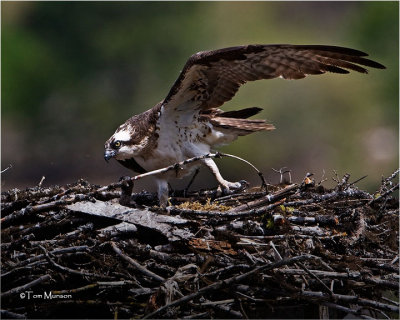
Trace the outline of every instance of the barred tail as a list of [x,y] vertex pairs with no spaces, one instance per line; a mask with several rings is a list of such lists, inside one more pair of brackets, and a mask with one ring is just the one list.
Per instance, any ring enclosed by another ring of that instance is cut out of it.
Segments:
[[255,107],[235,111],[230,111],[221,113],[216,116],[211,118],[210,122],[216,127],[233,130],[240,136],[249,134],[253,132],[260,131],[269,131],[275,129],[274,125],[266,122],[266,120],[258,119],[246,119],[258,113],[263,109]]

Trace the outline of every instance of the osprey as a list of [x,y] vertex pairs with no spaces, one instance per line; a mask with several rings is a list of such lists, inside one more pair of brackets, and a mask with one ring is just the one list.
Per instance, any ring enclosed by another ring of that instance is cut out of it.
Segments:
[[[249,81],[280,77],[286,79],[300,79],[308,75],[316,75],[328,72],[346,74],[351,70],[363,73],[368,73],[363,66],[384,69],[384,66],[374,61],[364,58],[367,54],[357,50],[342,47],[318,45],[249,45],[224,48],[219,50],[198,52],[190,57],[165,99],[147,111],[132,117],[118,127],[114,134],[106,141],[104,157],[107,161],[113,157],[124,166],[137,172],[142,173],[162,168],[189,158],[208,154],[212,148],[227,144],[242,136],[258,131],[274,130],[274,126],[261,119],[247,119],[259,112],[261,108],[248,108],[236,111],[224,112],[218,108],[233,97],[241,85]],[[185,177],[203,164],[209,168],[221,186],[226,190],[240,188],[240,182],[229,182],[222,177],[214,161],[208,158],[199,163],[193,163],[177,172],[169,172],[156,176],[158,187],[158,195],[161,206],[165,206],[168,198],[168,179]]]

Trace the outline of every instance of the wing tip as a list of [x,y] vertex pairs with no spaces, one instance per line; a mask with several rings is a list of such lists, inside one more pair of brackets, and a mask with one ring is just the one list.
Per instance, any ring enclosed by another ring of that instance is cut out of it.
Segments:
[[384,65],[372,60],[367,59],[370,63],[371,64],[367,66],[378,69],[386,69],[386,65],[385,67]]

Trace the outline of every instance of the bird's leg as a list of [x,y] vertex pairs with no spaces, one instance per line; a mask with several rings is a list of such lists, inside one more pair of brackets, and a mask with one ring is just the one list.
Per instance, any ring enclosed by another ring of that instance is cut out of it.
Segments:
[[166,208],[168,201],[168,197],[169,191],[168,184],[167,180],[157,179],[158,191],[158,197],[160,205],[160,207],[165,208]]
[[221,175],[217,166],[213,160],[209,158],[205,159],[204,160],[205,165],[209,168],[219,183],[225,190],[225,191],[229,191],[231,189],[241,189],[245,183],[247,182],[243,181],[243,185],[241,182],[230,182],[224,179]]

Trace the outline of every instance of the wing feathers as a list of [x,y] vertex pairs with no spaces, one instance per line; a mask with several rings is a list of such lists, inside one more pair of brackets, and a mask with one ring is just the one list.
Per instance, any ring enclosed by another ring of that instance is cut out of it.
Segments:
[[362,73],[368,73],[368,71],[364,68],[357,65],[356,64],[341,60],[338,60],[330,58],[317,56],[316,60],[320,62],[322,66],[332,66],[341,67],[355,71]]
[[364,52],[354,49],[343,47],[338,46],[318,45],[280,45],[283,47],[294,47],[299,49],[300,50],[304,50],[318,52],[318,51],[327,52],[327,54],[338,53],[347,55],[352,56],[368,56],[368,54]]
[[381,64],[366,58],[367,54],[358,50],[334,46],[312,45],[250,45],[246,46],[231,47],[212,51],[200,52],[191,56],[185,65],[181,73],[162,104],[165,111],[164,115],[175,121],[180,117],[173,112],[197,113],[201,110],[205,110],[219,107],[225,102],[230,100],[236,93],[241,85],[249,81],[281,77],[287,79],[300,79],[308,75],[316,75],[328,72],[343,74],[349,73],[349,70],[367,74],[367,69],[361,66],[381,69],[386,68]]

